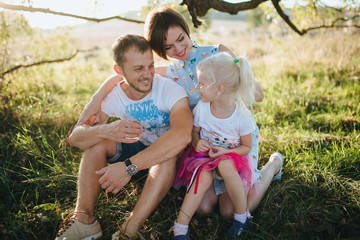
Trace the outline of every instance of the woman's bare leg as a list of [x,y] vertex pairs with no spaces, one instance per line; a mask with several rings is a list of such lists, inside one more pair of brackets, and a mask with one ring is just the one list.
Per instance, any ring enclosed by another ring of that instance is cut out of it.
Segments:
[[260,180],[258,184],[257,192],[253,194],[248,194],[248,200],[247,198],[248,207],[248,211],[253,212],[259,204],[266,192],[274,176],[278,173],[281,166],[281,161],[279,158],[275,157],[271,158],[261,170],[261,176]]

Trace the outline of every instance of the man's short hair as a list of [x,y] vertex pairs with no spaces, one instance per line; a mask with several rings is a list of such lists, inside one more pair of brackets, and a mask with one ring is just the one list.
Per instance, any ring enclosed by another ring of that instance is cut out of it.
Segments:
[[164,45],[164,43],[168,29],[171,27],[178,27],[182,29],[190,38],[190,32],[189,27],[185,19],[181,14],[174,10],[168,7],[164,6],[157,8],[150,12],[147,17],[145,25],[145,37],[149,42],[152,49],[163,59],[167,60],[167,57]]
[[149,51],[150,47],[149,42],[143,37],[138,35],[130,34],[126,34],[128,35],[118,37],[115,41],[112,46],[113,58],[115,62],[118,66],[122,67],[124,62],[125,62],[125,54],[127,50],[131,47],[135,47],[140,51],[138,52],[145,53],[148,49]]

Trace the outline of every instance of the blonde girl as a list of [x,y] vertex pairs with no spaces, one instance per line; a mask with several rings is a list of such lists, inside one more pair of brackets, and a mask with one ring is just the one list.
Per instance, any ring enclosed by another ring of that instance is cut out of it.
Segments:
[[224,239],[239,239],[250,229],[251,223],[250,214],[247,207],[247,194],[255,189],[257,181],[252,161],[248,155],[252,146],[252,134],[256,125],[250,112],[246,106],[250,107],[255,101],[255,83],[249,63],[244,57],[234,58],[226,53],[218,53],[199,63],[197,67],[198,82],[196,87],[202,98],[193,110],[194,122],[191,147],[187,151],[179,162],[175,183],[176,187],[187,186],[187,193],[174,226],[174,239],[188,239],[187,231],[190,220],[200,204],[207,190],[211,187],[214,179],[215,194],[223,194],[227,192],[234,208],[234,220]]

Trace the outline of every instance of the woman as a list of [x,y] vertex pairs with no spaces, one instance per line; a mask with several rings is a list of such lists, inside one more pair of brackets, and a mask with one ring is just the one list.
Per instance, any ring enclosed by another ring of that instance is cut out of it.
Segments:
[[[145,26],[145,38],[149,41],[152,48],[157,54],[164,59],[172,58],[176,60],[170,65],[156,68],[156,73],[171,79],[183,86],[189,97],[189,104],[192,110],[200,99],[200,95],[198,91],[195,87],[198,81],[196,73],[196,67],[199,62],[216,53],[221,52],[227,52],[235,59],[235,55],[225,46],[221,44],[210,46],[200,46],[195,42],[190,39],[190,33],[189,28],[184,18],[178,12],[166,7],[160,7],[150,12],[147,18]],[[283,161],[281,154],[277,153],[272,154],[268,162],[260,171],[257,169],[259,136],[258,129],[254,121],[256,131],[253,134],[253,146],[250,155],[253,161],[254,166],[258,182],[258,191],[247,198],[247,204],[250,212],[256,208],[263,197],[272,180],[276,180],[280,178]],[[217,203],[219,202],[220,212],[223,217],[229,218],[233,218],[234,209],[230,199],[227,193],[216,195],[215,188],[225,190],[221,183],[215,181],[212,186],[208,189],[198,209],[198,213],[207,214],[212,211]],[[83,123],[91,117],[101,112],[101,102],[111,90],[121,79],[117,76],[112,76],[104,82],[100,88],[95,94],[90,102],[85,108],[79,119],[79,123]],[[260,84],[257,81],[255,100],[260,103],[263,99],[263,92]]]

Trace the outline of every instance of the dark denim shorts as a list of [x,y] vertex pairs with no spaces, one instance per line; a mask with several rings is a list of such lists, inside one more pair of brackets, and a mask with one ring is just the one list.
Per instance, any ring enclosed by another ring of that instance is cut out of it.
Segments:
[[[129,144],[125,143],[121,143],[117,142],[116,145],[116,154],[113,156],[107,159],[107,162],[111,164],[114,163],[120,162],[124,162],[125,160],[126,159],[131,157],[135,155],[143,150],[147,148],[148,147],[141,142],[140,141],[133,143]],[[138,172],[135,176],[138,178],[143,176],[147,174],[149,170],[145,169],[147,170],[142,170]]]

